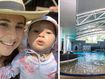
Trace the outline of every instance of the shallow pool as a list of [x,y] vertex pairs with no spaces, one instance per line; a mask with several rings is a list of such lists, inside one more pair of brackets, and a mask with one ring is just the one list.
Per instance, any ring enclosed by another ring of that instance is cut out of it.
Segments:
[[79,76],[98,76],[105,75],[105,52],[76,52],[74,53],[79,55],[79,56],[77,61],[69,62],[61,64],[60,65],[60,69],[61,73],[65,74],[69,74],[74,76],[78,75],[77,76],[81,75]]

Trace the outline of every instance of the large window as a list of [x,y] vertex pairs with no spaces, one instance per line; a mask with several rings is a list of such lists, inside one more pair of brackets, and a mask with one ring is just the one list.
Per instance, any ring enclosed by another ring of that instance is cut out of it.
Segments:
[[78,40],[83,40],[87,42],[85,43],[97,43],[99,41],[104,41],[105,39],[105,33],[103,34],[97,34],[85,36],[77,39]]

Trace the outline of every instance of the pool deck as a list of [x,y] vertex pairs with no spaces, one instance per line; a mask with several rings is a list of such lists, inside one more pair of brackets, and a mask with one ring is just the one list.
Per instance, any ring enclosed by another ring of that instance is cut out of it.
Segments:
[[60,79],[105,79],[105,76],[95,77],[78,77],[70,76],[72,77],[68,76],[64,76],[60,75]]
[[[105,53],[82,53],[85,55],[81,56],[80,56],[76,59],[64,61],[60,63],[60,72],[69,74],[80,74],[81,76],[81,74],[85,75],[85,74],[89,75],[93,74],[93,75],[97,74],[95,75],[99,74],[104,74],[105,76]],[[75,75],[71,75],[73,76]],[[102,76],[104,75],[100,75]],[[79,61],[76,61],[77,60]]]

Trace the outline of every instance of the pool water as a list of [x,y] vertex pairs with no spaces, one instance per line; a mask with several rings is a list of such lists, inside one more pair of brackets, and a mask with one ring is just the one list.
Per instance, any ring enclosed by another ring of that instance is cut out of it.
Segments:
[[79,55],[79,56],[77,61],[69,62],[61,64],[60,65],[60,71],[63,73],[71,74],[74,75],[72,74],[76,75],[74,74],[83,75],[94,75],[105,74],[105,52],[76,52],[74,53]]

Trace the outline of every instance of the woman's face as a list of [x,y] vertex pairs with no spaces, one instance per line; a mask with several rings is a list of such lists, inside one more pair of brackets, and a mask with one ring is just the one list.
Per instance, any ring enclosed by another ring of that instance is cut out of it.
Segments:
[[30,30],[29,35],[28,41],[31,48],[33,48],[35,50],[39,51],[43,51],[48,49],[51,48],[55,41],[55,28],[53,27],[55,27],[52,23],[48,22],[44,22],[40,23],[41,22],[34,24],[33,24]]
[[17,47],[20,43],[22,39],[24,32],[25,22],[25,18],[21,16],[17,15],[8,15],[0,14],[0,56],[8,56],[12,53],[15,48],[17,48]]

